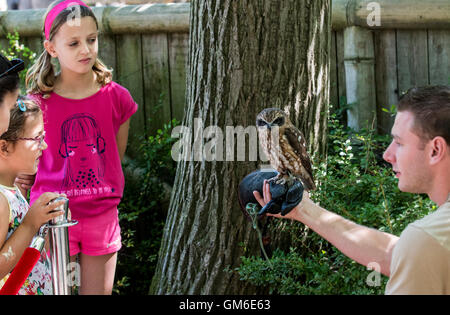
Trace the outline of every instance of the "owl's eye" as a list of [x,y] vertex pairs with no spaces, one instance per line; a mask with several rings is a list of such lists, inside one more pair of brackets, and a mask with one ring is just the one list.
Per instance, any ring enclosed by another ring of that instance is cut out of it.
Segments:
[[274,121],[272,125],[282,126],[283,125],[285,121],[284,117],[280,117],[278,118]]
[[264,120],[258,119],[257,121],[257,125],[258,127],[262,127],[266,125],[267,124]]

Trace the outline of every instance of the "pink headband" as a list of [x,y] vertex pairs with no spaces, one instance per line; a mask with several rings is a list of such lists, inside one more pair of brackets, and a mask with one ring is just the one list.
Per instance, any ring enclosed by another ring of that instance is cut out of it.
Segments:
[[44,27],[45,37],[48,41],[49,40],[50,32],[54,19],[64,10],[69,7],[77,5],[84,6],[89,8],[86,4],[79,0],[65,0],[57,5],[48,13],[46,17]]

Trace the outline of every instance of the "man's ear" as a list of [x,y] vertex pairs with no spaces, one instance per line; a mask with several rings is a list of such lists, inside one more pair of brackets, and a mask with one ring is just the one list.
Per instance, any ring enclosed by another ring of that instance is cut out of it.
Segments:
[[44,42],[44,47],[47,52],[52,56],[50,57],[56,58],[57,56],[57,54],[54,48],[53,42],[52,44],[50,41],[46,40]]
[[9,156],[10,154],[10,143],[7,141],[2,139],[1,141],[0,139],[0,156],[1,158],[5,158]]
[[436,164],[444,158],[448,153],[448,147],[446,140],[442,137],[439,136],[434,138],[431,141],[430,161],[431,165]]

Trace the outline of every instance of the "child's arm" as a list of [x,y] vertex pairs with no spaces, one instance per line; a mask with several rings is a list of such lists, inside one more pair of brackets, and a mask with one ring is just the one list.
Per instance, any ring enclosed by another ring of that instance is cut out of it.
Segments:
[[121,125],[117,134],[116,139],[117,144],[120,157],[121,161],[122,161],[125,154],[126,149],[127,145],[130,122],[130,119],[129,119]]
[[60,195],[53,193],[43,193],[36,201],[25,216],[22,222],[6,241],[6,237],[8,232],[10,211],[8,202],[4,196],[0,194],[0,280],[12,270],[19,260],[25,250],[29,245],[41,226],[53,218],[63,214],[63,211],[52,212],[57,207],[63,204],[64,201],[57,202],[49,204],[50,201]]
[[23,196],[24,196],[26,199],[28,190],[30,190],[34,183],[36,174],[32,175],[19,174],[15,180],[15,183],[20,190]]
[[11,236],[8,240],[6,240],[9,224],[10,211],[8,202],[4,196],[0,194],[0,243],[2,246],[0,249],[0,280],[11,271],[18,261],[32,239],[35,233],[25,225],[21,224]]

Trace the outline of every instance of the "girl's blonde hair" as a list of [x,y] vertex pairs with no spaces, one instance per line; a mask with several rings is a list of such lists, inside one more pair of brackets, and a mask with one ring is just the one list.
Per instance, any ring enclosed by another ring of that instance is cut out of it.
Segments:
[[[51,56],[45,49],[39,57],[35,64],[28,70],[25,81],[28,94],[43,94],[44,98],[47,98],[53,90],[57,75],[51,61]],[[103,86],[111,82],[112,80],[112,70],[110,69],[97,57],[95,64],[93,66],[93,70],[97,77],[97,82]],[[50,31],[49,41],[51,41],[62,25],[70,19],[69,15],[73,14],[72,7],[69,7],[64,10],[55,18]],[[92,17],[94,20],[98,30],[98,22],[93,12],[89,7],[79,6],[81,17]],[[49,5],[45,17],[57,5],[64,0],[58,0]]]

